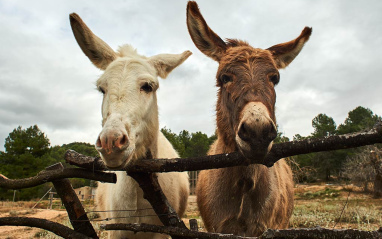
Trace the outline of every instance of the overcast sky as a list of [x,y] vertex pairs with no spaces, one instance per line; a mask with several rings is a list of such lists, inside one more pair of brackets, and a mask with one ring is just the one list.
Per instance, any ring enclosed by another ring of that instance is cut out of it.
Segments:
[[[194,45],[188,33],[186,23],[186,0],[147,0],[105,1],[38,1],[8,1],[0,0],[0,150],[4,150],[4,140],[13,129],[20,125],[25,128],[35,124],[47,135],[53,146],[76,141],[94,143],[101,128],[101,94],[95,90],[95,82],[102,72],[93,66],[77,45],[70,28],[69,13],[77,12],[93,32],[115,49],[126,43],[133,45],[141,54],[149,56],[161,53],[180,53],[188,49],[194,53],[188,60],[172,72],[166,80],[161,80],[158,95],[161,127],[166,127],[177,133],[184,129],[194,132],[201,131],[210,135],[215,131],[215,107],[216,95],[215,78],[217,63],[203,55]],[[291,138],[296,134],[307,135],[312,134],[311,120],[321,112],[333,117],[337,125],[343,123],[349,111],[359,106],[370,108],[375,114],[382,115],[381,93],[382,85],[381,75],[382,57],[382,1],[337,1],[333,0],[319,1],[294,0],[284,1],[255,0],[227,1],[204,1],[198,1],[202,13],[210,27],[222,38],[236,38],[248,41],[253,47],[264,48],[296,38],[305,26],[313,27],[312,36],[296,59],[284,70],[280,71],[281,79],[277,88],[276,115],[280,131]]]

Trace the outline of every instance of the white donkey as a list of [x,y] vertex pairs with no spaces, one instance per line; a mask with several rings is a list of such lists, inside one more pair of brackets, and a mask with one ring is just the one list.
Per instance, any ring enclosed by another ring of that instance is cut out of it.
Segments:
[[[156,92],[159,86],[158,77],[165,78],[175,68],[182,63],[193,53],[186,51],[181,54],[161,54],[150,57],[140,56],[130,45],[123,45],[116,53],[103,41],[95,35],[90,30],[77,14],[73,13],[70,18],[73,33],[82,50],[95,66],[104,71],[103,75],[97,80],[97,87],[103,95],[102,112],[103,119],[102,124],[103,128],[96,142],[96,147],[104,163],[111,169],[117,169],[131,164],[145,157],[149,150],[154,158],[174,158],[179,156],[170,143],[159,130],[158,111]],[[155,214],[148,201],[143,198],[143,192],[135,181],[124,172],[117,172],[117,184],[98,184],[97,197],[98,210],[108,211],[101,217],[115,218],[111,223],[139,223],[162,224]],[[158,179],[161,186],[170,203],[180,216],[184,213],[187,203],[189,188],[188,176],[186,172],[173,172],[171,173],[158,173]],[[141,239],[150,238],[168,238],[164,235],[149,233],[134,233],[126,231],[111,231],[108,238],[137,238]]]

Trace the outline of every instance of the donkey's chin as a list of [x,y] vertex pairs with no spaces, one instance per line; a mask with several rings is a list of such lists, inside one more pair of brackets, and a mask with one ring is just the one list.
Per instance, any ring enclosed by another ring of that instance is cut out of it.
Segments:
[[261,142],[257,143],[249,143],[244,141],[238,136],[237,135],[235,140],[239,150],[242,155],[246,158],[250,160],[259,159],[264,159],[265,157],[271,149],[274,142],[268,143]]
[[130,164],[133,161],[134,149],[133,147],[129,147],[124,150],[119,152],[113,152],[109,154],[106,154],[100,153],[101,158],[106,166],[110,169],[120,169],[124,168]]

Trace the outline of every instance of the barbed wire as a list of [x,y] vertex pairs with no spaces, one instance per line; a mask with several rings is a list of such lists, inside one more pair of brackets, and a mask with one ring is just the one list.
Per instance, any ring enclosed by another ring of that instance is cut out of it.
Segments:
[[154,217],[165,216],[168,214],[156,214],[154,215],[132,215],[124,217],[113,217],[101,219],[88,219],[90,220],[83,219],[69,220],[75,222],[92,221],[109,221],[117,219],[135,218],[148,217]]
[[131,210],[127,209],[113,210],[98,210],[100,211],[96,210],[88,211],[85,213],[90,213],[105,212],[133,212],[138,211],[149,210],[153,210],[153,208],[144,208],[142,209],[129,209]]

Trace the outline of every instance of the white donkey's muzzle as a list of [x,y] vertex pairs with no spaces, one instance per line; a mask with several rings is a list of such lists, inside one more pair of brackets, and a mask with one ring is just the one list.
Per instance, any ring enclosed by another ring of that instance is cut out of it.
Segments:
[[115,121],[110,121],[105,124],[102,130],[97,139],[95,147],[98,152],[100,153],[101,157],[107,166],[110,167],[115,168],[125,164],[126,161],[130,158],[131,154],[130,143],[131,143],[127,132],[125,126],[122,121],[118,121],[114,120]]

